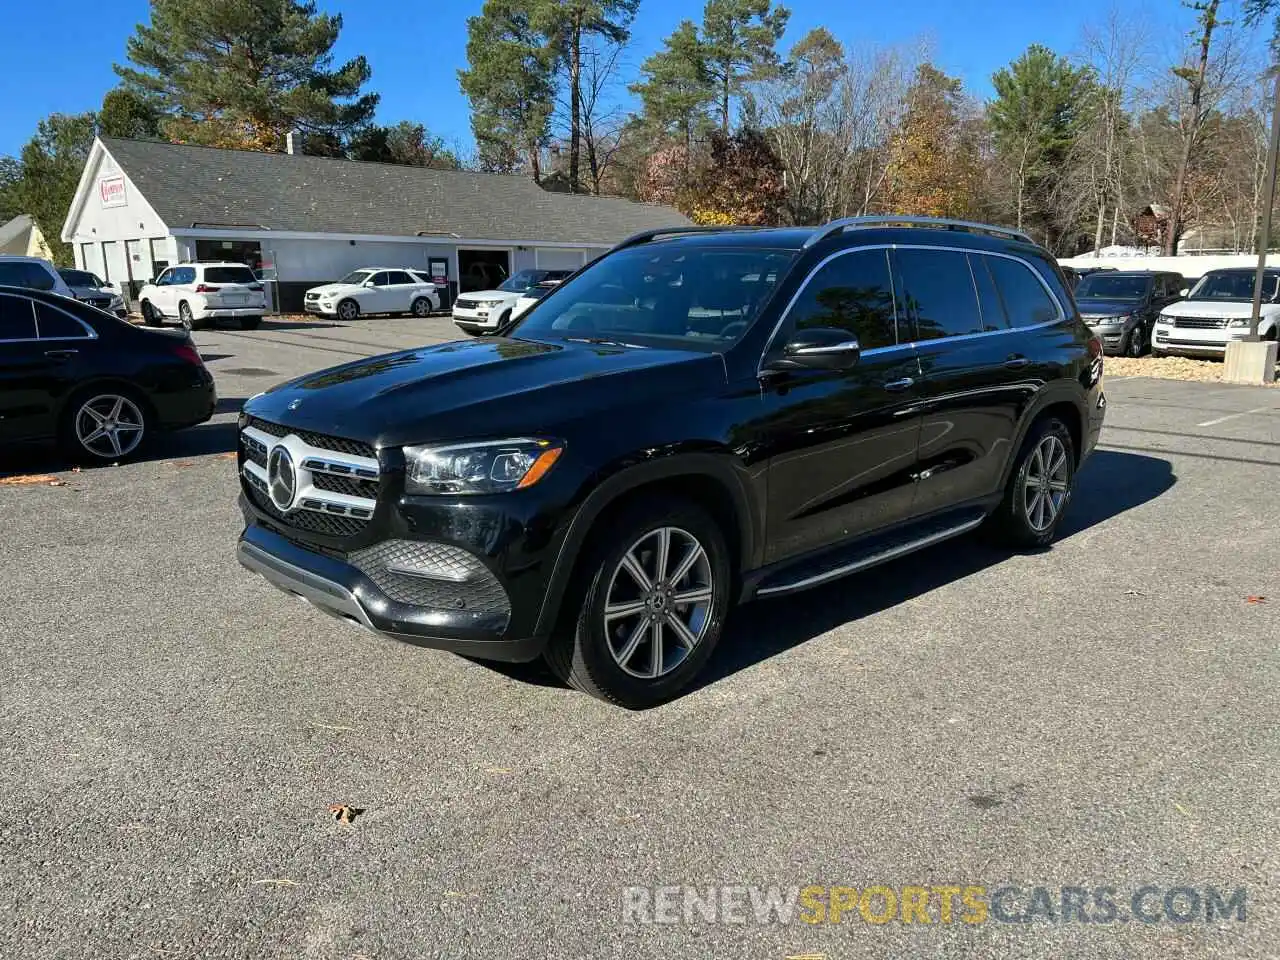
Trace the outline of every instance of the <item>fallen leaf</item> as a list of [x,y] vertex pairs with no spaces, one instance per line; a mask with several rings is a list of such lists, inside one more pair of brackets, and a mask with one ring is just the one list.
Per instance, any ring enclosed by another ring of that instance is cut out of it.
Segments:
[[354,731],[356,728],[350,726],[334,725],[324,723],[316,721],[311,721],[309,725],[319,728],[332,731],[349,732]]
[[1180,804],[1175,802],[1174,805],[1177,810],[1185,816],[1192,819],[1192,814],[1184,807]]
[[52,484],[57,482],[57,478],[51,475],[19,475],[0,478],[0,485],[21,485]]
[[336,821],[345,824],[351,824],[354,819],[365,812],[364,808],[359,808],[344,804],[331,804],[328,809],[333,814]]
[[214,457],[217,459],[236,459],[237,455],[235,452],[226,452],[224,453],[218,454]]
[[485,768],[485,772],[500,774],[511,774],[513,771],[507,768],[495,767]]
[[1260,604],[1266,602],[1266,596],[1249,596],[1245,598],[1246,603],[1251,604]]
[[66,481],[65,481],[56,478],[49,480],[47,485],[53,487],[61,487],[67,485]]
[[262,879],[251,881],[252,884],[262,884],[286,886],[295,886],[299,885],[296,881],[286,878],[271,878],[267,879]]
[[171,464],[177,467],[186,467],[193,466],[195,462],[188,460],[181,461],[175,461]]
[[446,898],[457,899],[474,898],[478,897],[478,893],[470,891],[457,891],[447,890],[443,893]]

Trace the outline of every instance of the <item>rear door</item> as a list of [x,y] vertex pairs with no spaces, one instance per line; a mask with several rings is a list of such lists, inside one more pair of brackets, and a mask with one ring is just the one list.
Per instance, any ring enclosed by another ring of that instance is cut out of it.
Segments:
[[894,257],[899,303],[912,325],[922,371],[920,386],[921,412],[917,509],[922,515],[985,497],[999,489],[1023,407],[1035,393],[1033,362],[1022,345],[1022,335],[1011,327],[993,272],[1012,266],[1034,282],[1028,269],[1014,260],[961,250],[922,247],[896,249]]
[[388,276],[388,284],[385,290],[388,306],[384,308],[389,312],[407,313],[411,311],[412,302],[420,287],[411,274],[406,271],[389,271]]
[[861,357],[850,370],[796,370],[764,380],[761,439],[769,454],[766,563],[787,559],[908,519],[915,494],[914,474],[920,419],[914,410],[919,366],[909,336],[901,335],[896,316],[887,248],[840,251],[818,266],[794,299],[770,349],[769,359],[798,331],[808,328],[846,329],[862,345]]

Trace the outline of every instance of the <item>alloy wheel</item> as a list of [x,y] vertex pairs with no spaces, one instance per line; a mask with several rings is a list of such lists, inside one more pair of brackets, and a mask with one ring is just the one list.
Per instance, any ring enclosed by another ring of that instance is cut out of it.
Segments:
[[358,314],[358,308],[352,301],[345,301],[339,304],[337,312],[339,318],[345,321],[350,321],[355,319]]
[[1036,447],[1029,460],[1025,475],[1024,494],[1024,509],[1027,522],[1035,532],[1042,533],[1051,527],[1064,507],[1070,491],[1069,456],[1065,445],[1058,436],[1051,434],[1044,437]]
[[678,668],[703,639],[711,622],[715,589],[709,555],[697,538],[685,530],[675,527],[661,527],[645,534],[631,546],[618,563],[609,582],[603,614],[605,635],[612,659],[627,675],[654,681]]
[[427,317],[431,311],[431,303],[425,298],[417,298],[412,305],[412,311],[413,315],[420,318]]
[[1135,358],[1141,357],[1143,351],[1144,329],[1140,326],[1134,329],[1131,333],[1126,344],[1128,356]]
[[116,458],[127,455],[136,449],[142,440],[145,429],[145,420],[138,406],[126,396],[113,394],[104,394],[93,397],[81,405],[75,417],[75,431],[78,442],[86,451],[104,458]]
[[191,331],[194,327],[192,314],[189,305],[184,302],[179,306],[179,315],[181,324],[186,330]]

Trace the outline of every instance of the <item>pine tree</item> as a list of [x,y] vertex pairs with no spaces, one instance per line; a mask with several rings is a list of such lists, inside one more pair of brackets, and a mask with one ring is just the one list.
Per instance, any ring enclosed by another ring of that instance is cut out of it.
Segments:
[[93,112],[75,115],[54,114],[39,122],[36,134],[24,147],[21,153],[21,178],[15,190],[23,211],[32,216],[53,250],[55,262],[66,266],[73,261],[70,245],[61,242],[59,237],[96,133],[96,118]]
[[646,59],[640,69],[642,79],[629,88],[641,100],[644,122],[662,133],[679,134],[688,157],[692,152],[694,138],[703,134],[710,123],[706,112],[717,96],[707,64],[707,50],[699,38],[696,24],[686,19],[665,39],[663,48]]
[[342,26],[342,16],[317,13],[315,0],[152,0],[150,24],[139,24],[127,43],[128,65],[115,67],[126,87],[161,110],[163,132],[174,140],[248,149],[282,150],[288,132],[296,129],[326,152],[372,118],[379,96],[360,92],[370,78],[370,68],[362,55],[334,68],[331,52]]
[[535,181],[541,181],[541,152],[549,137],[550,117],[554,107],[553,56],[532,22],[530,4],[524,0],[486,0],[481,13],[468,19],[467,69],[459,71],[460,87],[471,103],[471,125],[483,169],[508,173],[526,162]]
[[758,79],[778,62],[776,46],[784,31],[791,12],[783,6],[773,7],[771,0],[708,0],[704,9],[702,36],[710,77],[718,92],[721,131],[728,134],[730,127],[730,107],[732,98],[739,95],[747,80]]

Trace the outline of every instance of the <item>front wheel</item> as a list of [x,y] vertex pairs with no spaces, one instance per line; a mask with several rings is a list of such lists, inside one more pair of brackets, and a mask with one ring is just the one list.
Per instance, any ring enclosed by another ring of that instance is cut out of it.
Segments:
[[162,320],[149,301],[143,301],[140,307],[140,311],[145,325],[149,327],[158,327],[162,325]]
[[1123,352],[1126,356],[1133,358],[1138,358],[1142,356],[1145,349],[1145,331],[1142,326],[1138,326],[1131,331],[1125,342],[1125,348]]
[[1023,445],[1000,505],[988,520],[988,527],[997,539],[1015,547],[1045,547],[1053,541],[1074,489],[1076,457],[1072,435],[1065,423],[1056,417],[1048,417],[1036,423]]
[[730,602],[733,579],[725,537],[716,522],[701,508],[681,500],[655,499],[635,503],[603,526],[584,554],[566,600],[566,616],[545,657],[555,675],[582,692],[635,710],[650,707],[669,700],[692,681],[711,655],[719,639]]
[[357,303],[352,300],[348,299],[340,302],[337,307],[336,312],[337,318],[345,322],[355,321],[360,316],[360,309]]

